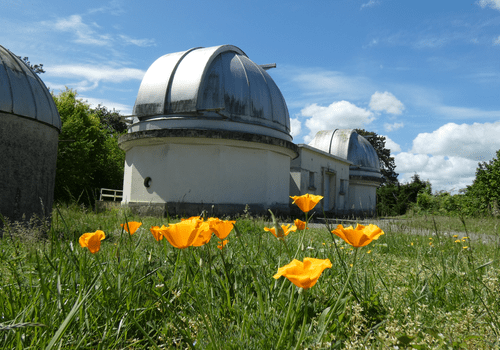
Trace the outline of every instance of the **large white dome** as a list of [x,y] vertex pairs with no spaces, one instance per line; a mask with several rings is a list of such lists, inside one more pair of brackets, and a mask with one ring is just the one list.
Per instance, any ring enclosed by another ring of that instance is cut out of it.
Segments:
[[272,137],[288,141],[292,140],[290,133],[290,121],[287,106],[279,89],[271,77],[262,67],[251,61],[241,49],[230,45],[225,45],[207,48],[194,48],[186,51],[168,54],[161,57],[152,64],[143,78],[134,107],[134,121],[129,132],[159,129],[199,129],[241,132]]

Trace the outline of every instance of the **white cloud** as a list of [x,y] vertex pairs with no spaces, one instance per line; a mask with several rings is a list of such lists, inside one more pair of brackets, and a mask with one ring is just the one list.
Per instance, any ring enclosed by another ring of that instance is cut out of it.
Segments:
[[155,41],[154,39],[134,39],[129,37],[125,35],[120,35],[120,38],[127,44],[132,44],[137,46],[142,47],[156,46]]
[[401,183],[410,182],[413,175],[417,173],[421,179],[425,181],[429,180],[434,191],[446,190],[455,192],[471,184],[475,177],[475,171],[478,163],[472,160],[460,157],[431,156],[423,154],[414,154],[406,152],[402,152],[394,156],[396,167],[396,171],[401,174],[398,179]]
[[386,91],[383,93],[376,91],[371,97],[369,105],[370,109],[374,111],[384,111],[388,113],[393,114],[400,115],[405,108],[402,102],[397,99],[392,93]]
[[500,118],[500,111],[494,111],[496,110],[491,111],[483,110],[476,108],[459,107],[438,105],[434,107],[435,111],[443,115],[451,117],[455,119],[459,118],[461,119],[481,117],[482,118]]
[[117,0],[113,0],[109,2],[109,3],[98,8],[94,8],[89,10],[88,11],[89,14],[98,13],[109,13],[113,15],[120,15],[125,13],[125,11],[123,7],[122,2]]
[[393,155],[396,153],[401,152],[401,148],[399,144],[396,143],[388,137],[384,135],[382,135],[386,138],[385,141],[385,148],[389,149],[391,151],[391,155]]
[[296,137],[301,134],[302,125],[299,119],[297,118],[291,118],[290,121],[290,125],[291,129],[290,133],[292,137]]
[[104,35],[96,33],[95,29],[100,27],[96,24],[90,25],[83,23],[81,15],[72,15],[67,18],[58,18],[55,22],[45,21],[41,23],[45,25],[49,26],[58,31],[65,32],[69,32],[74,34],[76,38],[75,38],[74,42],[82,44],[87,44],[92,45],[103,46],[110,45],[112,39],[110,35]]
[[132,44],[141,47],[155,46],[155,39],[138,39],[132,38],[126,35],[122,35],[114,36],[110,34],[105,34],[99,33],[101,27],[95,22],[88,24],[84,22],[81,15],[76,14],[65,18],[60,18],[55,21],[46,21],[40,22],[44,25],[53,28],[55,31],[73,33],[74,37],[73,41],[80,44],[102,46],[112,46],[113,43],[121,41],[123,44],[128,45]]
[[325,130],[351,128],[364,128],[366,124],[371,123],[375,118],[371,111],[361,108],[347,101],[338,101],[340,102],[335,102],[326,107],[320,106],[316,104],[309,105],[301,110],[301,115],[305,117],[311,117],[304,122],[311,132],[304,139],[306,143],[312,140],[317,132],[321,130]]
[[[57,66],[54,66],[47,70],[49,76],[53,76],[69,78],[76,78],[83,79],[87,82],[90,82],[94,84],[100,82],[107,82],[118,83],[130,80],[141,80],[146,72],[142,70],[133,68],[117,68],[109,66],[81,65],[61,65]],[[82,85],[86,85],[84,81]]]
[[397,130],[403,127],[404,127],[404,123],[401,122],[401,123],[396,122],[392,124],[386,123],[384,123],[384,127],[385,131],[390,132]]
[[369,78],[360,76],[352,76],[341,72],[322,69],[320,68],[307,68],[301,67],[285,66],[282,71],[278,71],[294,86],[298,87],[301,91],[301,100],[286,101],[288,105],[294,107],[299,107],[313,103],[329,103],[333,100],[344,100],[364,101],[371,95],[376,88],[373,83]]
[[479,0],[478,3],[482,8],[489,6],[494,9],[500,10],[500,0]]
[[380,2],[375,0],[371,0],[367,3],[362,4],[360,10],[364,9],[366,7],[372,7],[376,5],[380,4]]
[[412,152],[418,154],[430,154],[435,155],[466,158],[475,162],[488,160],[493,158],[497,150],[500,149],[500,139],[498,136],[500,133],[500,121],[493,123],[485,123],[463,124],[459,125],[454,123],[447,123],[431,133],[421,133],[414,139],[413,144]]
[[78,98],[80,98],[84,101],[88,102],[93,108],[97,107],[99,105],[106,107],[109,110],[113,110],[113,109],[118,112],[119,111],[121,115],[131,115],[132,113],[132,107],[129,105],[127,105],[100,98],[95,98],[82,96],[78,96]]
[[500,36],[497,37],[497,38],[493,40],[493,44],[496,45],[500,45]]

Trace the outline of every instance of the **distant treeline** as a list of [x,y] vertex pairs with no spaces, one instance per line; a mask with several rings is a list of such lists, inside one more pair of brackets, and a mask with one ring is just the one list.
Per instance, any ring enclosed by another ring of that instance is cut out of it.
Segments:
[[422,181],[417,173],[409,183],[384,183],[377,191],[377,212],[379,216],[393,216],[402,215],[407,213],[439,215],[464,216],[499,216],[500,190],[500,149],[494,159],[489,162],[482,162],[478,164],[473,184],[453,195],[445,191],[432,193],[431,184],[427,181]]

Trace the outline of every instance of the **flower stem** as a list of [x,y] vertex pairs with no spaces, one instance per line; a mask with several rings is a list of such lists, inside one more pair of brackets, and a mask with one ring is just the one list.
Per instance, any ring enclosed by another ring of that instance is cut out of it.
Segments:
[[324,324],[316,341],[321,342],[327,327],[340,301],[351,278],[352,274],[354,270],[357,259],[357,256],[359,248],[355,248],[355,252],[351,269],[350,270],[348,275],[341,292],[339,294],[335,304],[331,310],[325,323]]
[[292,307],[293,309],[293,299],[294,289],[292,286],[290,293],[290,298],[289,305],[285,319],[284,325],[283,326],[282,331],[277,344],[276,347],[276,349],[280,349],[281,344],[285,336],[285,335],[290,318]]
[[308,308],[308,290],[306,289],[305,288],[302,292],[302,293],[304,297],[304,314],[303,321],[300,334],[295,348],[296,350],[299,349],[302,342],[305,330],[306,322],[307,324]]

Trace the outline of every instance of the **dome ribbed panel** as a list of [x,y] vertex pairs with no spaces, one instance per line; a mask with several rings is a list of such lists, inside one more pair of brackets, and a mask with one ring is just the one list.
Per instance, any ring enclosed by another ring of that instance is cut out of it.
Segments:
[[[139,117],[139,121],[162,120],[162,129],[172,124],[172,128],[181,128],[182,124],[193,129],[196,120],[200,120],[200,128],[208,127],[207,122],[214,123],[218,120],[224,121],[220,128],[230,127],[244,132],[248,124],[273,130],[263,131],[263,135],[281,135],[283,139],[291,140],[289,115],[284,98],[269,74],[261,67],[250,60],[238,47],[228,45],[214,47],[193,49],[179,53],[168,54],[155,61],[148,70],[141,84],[133,113]],[[210,124],[210,128],[216,128],[216,124]],[[248,130],[257,130],[253,126]],[[229,125],[228,122],[239,123]],[[149,128],[145,124],[142,128]]]
[[47,88],[37,74],[32,71],[28,67],[23,61],[8,50],[0,46],[0,111],[33,119],[53,126],[60,130],[61,128],[61,120],[52,97]]

